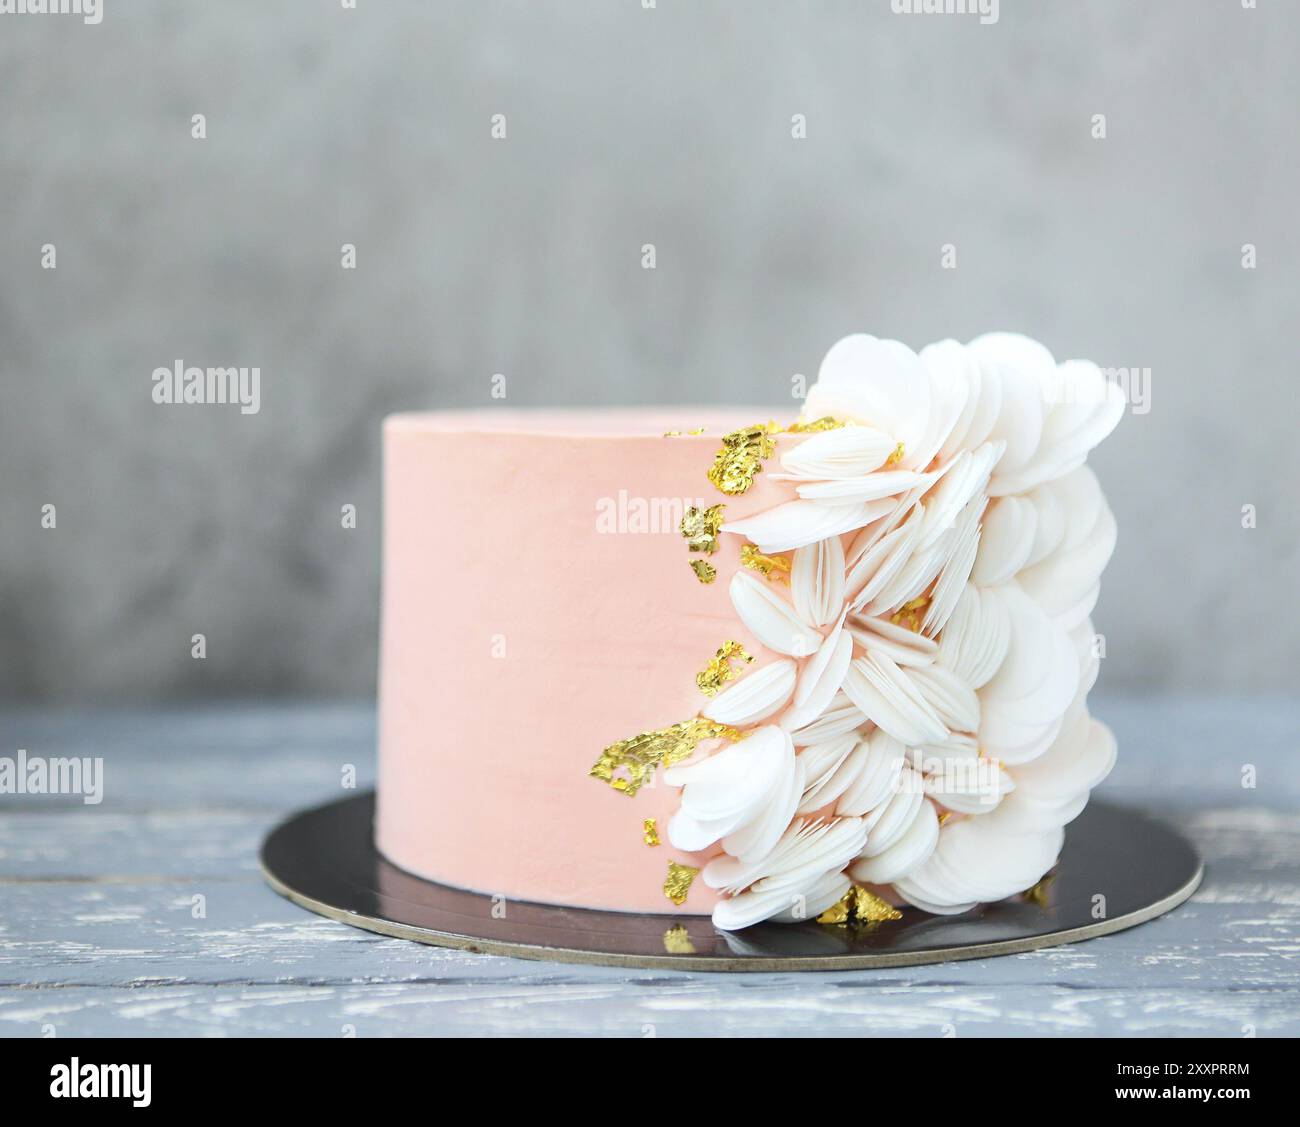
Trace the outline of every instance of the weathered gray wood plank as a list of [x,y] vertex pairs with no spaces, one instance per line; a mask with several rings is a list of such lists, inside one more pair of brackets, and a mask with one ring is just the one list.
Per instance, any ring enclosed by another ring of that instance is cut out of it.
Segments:
[[[0,931],[0,984],[138,985],[142,980],[162,979],[217,985],[233,981],[266,984],[300,979],[313,982],[395,981],[428,976],[431,964],[453,965],[466,956],[376,936],[319,919],[268,892],[241,849],[257,835],[248,831],[237,836],[205,838],[201,861],[160,876],[103,876],[92,880],[10,879],[4,887],[5,911]],[[1246,987],[1300,981],[1300,815],[1233,810],[1201,812],[1189,827],[1211,869],[1206,882],[1187,907],[1150,925],[1085,945],[1066,948],[1044,966],[1093,971],[1103,965],[1114,978],[1154,986],[1201,985],[1214,967],[1232,959],[1234,985]],[[930,981],[1022,982],[1015,960],[994,959],[979,965],[951,964],[918,972]],[[168,852],[185,852],[175,826],[169,826]],[[510,964],[515,974],[528,964],[489,958],[489,966]],[[1250,843],[1267,841],[1263,852]]]
[[[921,968],[821,975],[709,975],[564,966],[452,952],[379,937],[312,916],[269,892],[256,873],[256,850],[264,831],[290,809],[340,796],[342,767],[354,764],[362,787],[373,777],[373,712],[367,708],[268,707],[70,715],[0,712],[0,754],[103,755],[108,771],[104,804],[89,808],[67,798],[0,797],[0,1036],[35,1036],[49,1024],[60,1034],[256,1034],[356,1035],[597,1033],[615,1036],[721,1033],[974,1035],[994,1033],[1171,1036],[1300,1034],[1300,709],[1294,702],[1140,701],[1120,698],[1098,707],[1119,733],[1122,757],[1106,793],[1185,826],[1208,861],[1208,879],[1190,904],[1149,925],[1085,944],[1008,958]],[[1254,790],[1241,787],[1241,764],[1254,763],[1260,781]]]

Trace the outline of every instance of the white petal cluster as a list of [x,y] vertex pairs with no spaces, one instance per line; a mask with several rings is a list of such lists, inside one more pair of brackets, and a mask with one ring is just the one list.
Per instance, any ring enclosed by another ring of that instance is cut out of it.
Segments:
[[1041,344],[999,332],[964,345],[944,340],[916,354],[900,343],[856,334],[832,347],[804,404],[804,421],[835,417],[843,428],[779,439],[780,467],[769,476],[790,483],[797,499],[722,527],[768,554],[791,553],[789,594],[749,569],[735,572],[729,590],[738,619],[770,654],[709,704],[705,716],[746,731],[745,738],[708,757],[669,769],[664,781],[682,788],[681,808],[668,827],[671,844],[684,851],[723,850],[703,868],[702,880],[727,894],[714,911],[714,924],[730,931],[764,920],[810,919],[837,901],[856,880],[932,913],[954,913],[1028,889],[1056,862],[1067,824],[1114,763],[1115,745],[1107,728],[1087,715],[1086,695],[1098,673],[1090,616],[1115,539],[1115,523],[1085,456],[1117,425],[1124,396],[1089,362],[1056,363]]

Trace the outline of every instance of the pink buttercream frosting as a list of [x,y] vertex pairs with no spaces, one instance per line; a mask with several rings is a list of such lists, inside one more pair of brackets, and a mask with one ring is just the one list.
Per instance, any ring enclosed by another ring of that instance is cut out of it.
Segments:
[[[602,749],[615,741],[694,717],[708,702],[693,681],[724,640],[735,639],[756,655],[762,648],[736,618],[725,580],[737,567],[740,539],[726,536],[714,557],[719,581],[701,585],[675,521],[681,505],[726,503],[727,519],[739,519],[793,498],[793,488],[762,473],[746,495],[722,498],[704,477],[724,433],[780,412],[762,408],[657,408],[642,410],[455,411],[391,416],[385,423],[383,581],[377,843],[390,861],[423,878],[514,899],[624,911],[708,914],[718,895],[698,880],[679,909],[661,891],[669,859],[699,867],[710,855],[675,851],[665,831],[681,794],[658,779],[630,799],[587,775]],[[649,848],[641,837],[643,819],[655,817],[663,845]],[[701,427],[705,434],[664,437],[664,431]],[[639,532],[638,515],[657,515],[653,529]]]

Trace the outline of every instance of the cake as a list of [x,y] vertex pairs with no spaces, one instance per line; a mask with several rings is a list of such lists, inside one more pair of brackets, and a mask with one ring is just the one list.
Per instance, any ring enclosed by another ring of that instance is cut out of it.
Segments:
[[377,846],[390,862],[421,878],[510,900],[639,913],[707,915],[724,931],[774,921],[889,919],[903,906],[949,915],[1032,889],[1057,862],[1065,830],[1115,760],[1112,734],[1086,710],[1100,655],[1090,618],[1116,527],[1086,454],[1118,424],[1125,398],[1092,362],[1056,362],[1043,345],[1014,334],[988,334],[965,345],[945,340],[915,353],[901,343],[854,334],[832,347],[796,415],[759,408],[445,411],[394,415],[384,423],[384,509]]

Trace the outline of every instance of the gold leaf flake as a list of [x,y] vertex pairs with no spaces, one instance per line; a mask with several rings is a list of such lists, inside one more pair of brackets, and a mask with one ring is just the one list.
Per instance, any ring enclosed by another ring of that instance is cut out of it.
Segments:
[[840,899],[817,918],[818,923],[846,926],[852,924],[872,924],[901,919],[902,913],[880,897],[859,885],[852,885]]
[[708,480],[724,493],[731,495],[744,494],[752,485],[755,475],[762,471],[762,462],[773,454],[775,449],[774,434],[780,433],[780,429],[773,421],[740,429],[724,436],[723,444],[707,474]]
[[946,824],[952,817],[952,811],[948,810],[942,810],[937,816],[937,820],[940,827]]
[[645,844],[652,847],[661,845],[657,830],[657,821],[655,817],[645,818],[643,824],[643,839]]
[[753,544],[742,545],[740,556],[742,565],[758,572],[768,579],[788,583],[791,566],[790,560],[782,556],[776,555],[771,556],[762,554]]
[[831,416],[825,416],[816,420],[805,423],[797,422],[790,425],[786,430],[790,433],[814,433],[827,431],[844,427],[845,423]]
[[893,451],[886,460],[886,466],[892,466],[896,465],[902,460],[905,455],[905,443],[899,442]]
[[818,916],[816,922],[820,924],[843,925],[848,923],[853,891],[851,886],[837,902]]
[[672,430],[664,432],[663,437],[674,437],[681,436],[682,432],[678,430]]
[[682,518],[679,527],[681,534],[687,541],[689,551],[713,554],[718,550],[718,534],[724,519],[724,505],[718,504],[702,510],[693,506],[688,508]]
[[1023,899],[1034,904],[1040,908],[1047,909],[1051,907],[1050,890],[1056,876],[1049,873],[1031,888],[1021,894]]
[[741,739],[741,733],[734,728],[697,716],[662,729],[642,733],[607,746],[589,772],[589,776],[601,780],[617,791],[632,796],[649,781],[658,767],[672,765],[690,756],[701,741],[713,738]]
[[860,886],[854,886],[853,915],[858,922],[878,922],[902,919],[902,912],[875,894]]
[[914,632],[919,632],[921,625],[920,611],[929,605],[930,600],[928,596],[921,596],[906,603],[896,612],[891,616],[890,621],[895,625],[901,625]]
[[716,655],[696,677],[696,683],[701,692],[710,697],[715,696],[727,681],[733,680],[738,674],[729,663],[734,659],[748,664],[753,661],[753,657],[747,653],[739,642],[728,640],[717,650]]
[[663,938],[663,944],[666,952],[672,954],[694,954],[696,950],[685,927],[680,924],[665,931]]
[[663,887],[664,895],[676,905],[680,906],[685,902],[693,881],[700,870],[694,867],[683,865],[671,860],[668,863],[668,871]]
[[708,584],[713,582],[717,573],[715,568],[708,561],[701,559],[691,559],[689,563],[697,578],[703,584]]
[[703,425],[692,429],[687,432],[689,435],[696,436],[704,434],[706,429]]

